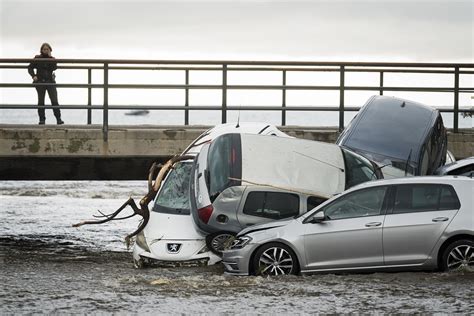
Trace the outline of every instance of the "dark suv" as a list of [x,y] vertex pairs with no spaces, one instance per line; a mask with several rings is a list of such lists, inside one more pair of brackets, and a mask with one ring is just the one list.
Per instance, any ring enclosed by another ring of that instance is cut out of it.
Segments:
[[404,170],[406,174],[419,175],[432,175],[436,169],[445,163],[447,148],[447,133],[439,111],[416,102],[387,96],[373,96],[364,105],[339,137],[336,143],[341,146],[348,148],[382,165],[389,165]]

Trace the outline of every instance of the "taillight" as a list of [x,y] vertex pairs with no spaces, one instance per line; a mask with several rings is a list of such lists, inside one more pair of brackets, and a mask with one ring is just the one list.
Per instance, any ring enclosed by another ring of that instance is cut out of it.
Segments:
[[208,206],[198,209],[198,215],[201,221],[202,221],[207,224],[210,218],[213,211],[213,209],[212,205],[208,205]]

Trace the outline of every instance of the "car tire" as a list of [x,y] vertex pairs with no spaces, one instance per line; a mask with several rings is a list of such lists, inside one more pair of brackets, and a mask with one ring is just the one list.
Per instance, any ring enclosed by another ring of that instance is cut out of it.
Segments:
[[210,250],[215,254],[217,255],[222,256],[222,252],[231,241],[235,238],[236,234],[236,233],[228,231],[220,231],[207,235],[206,238],[206,244],[209,249]]
[[440,266],[440,270],[445,271],[450,271],[461,270],[465,268],[470,269],[474,269],[474,241],[465,239],[459,240],[452,243],[444,250],[441,259]]
[[296,256],[290,247],[280,243],[269,243],[264,245],[257,250],[253,259],[253,271],[255,275],[268,276],[288,275],[292,274],[295,275],[299,273],[299,264]]

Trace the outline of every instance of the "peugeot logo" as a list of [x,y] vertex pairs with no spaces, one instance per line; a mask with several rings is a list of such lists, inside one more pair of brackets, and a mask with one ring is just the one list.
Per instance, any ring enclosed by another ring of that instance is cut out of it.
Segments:
[[181,248],[182,244],[176,243],[168,243],[167,246],[167,251],[170,253],[179,253],[179,252]]

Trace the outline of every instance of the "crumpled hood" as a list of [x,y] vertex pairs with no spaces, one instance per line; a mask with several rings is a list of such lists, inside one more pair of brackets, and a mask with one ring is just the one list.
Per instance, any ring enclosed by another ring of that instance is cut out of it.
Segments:
[[291,218],[289,219],[277,221],[274,221],[267,223],[255,225],[252,226],[244,229],[238,233],[237,237],[245,235],[253,232],[267,230],[273,228],[285,226],[289,224],[295,220],[295,219]]

